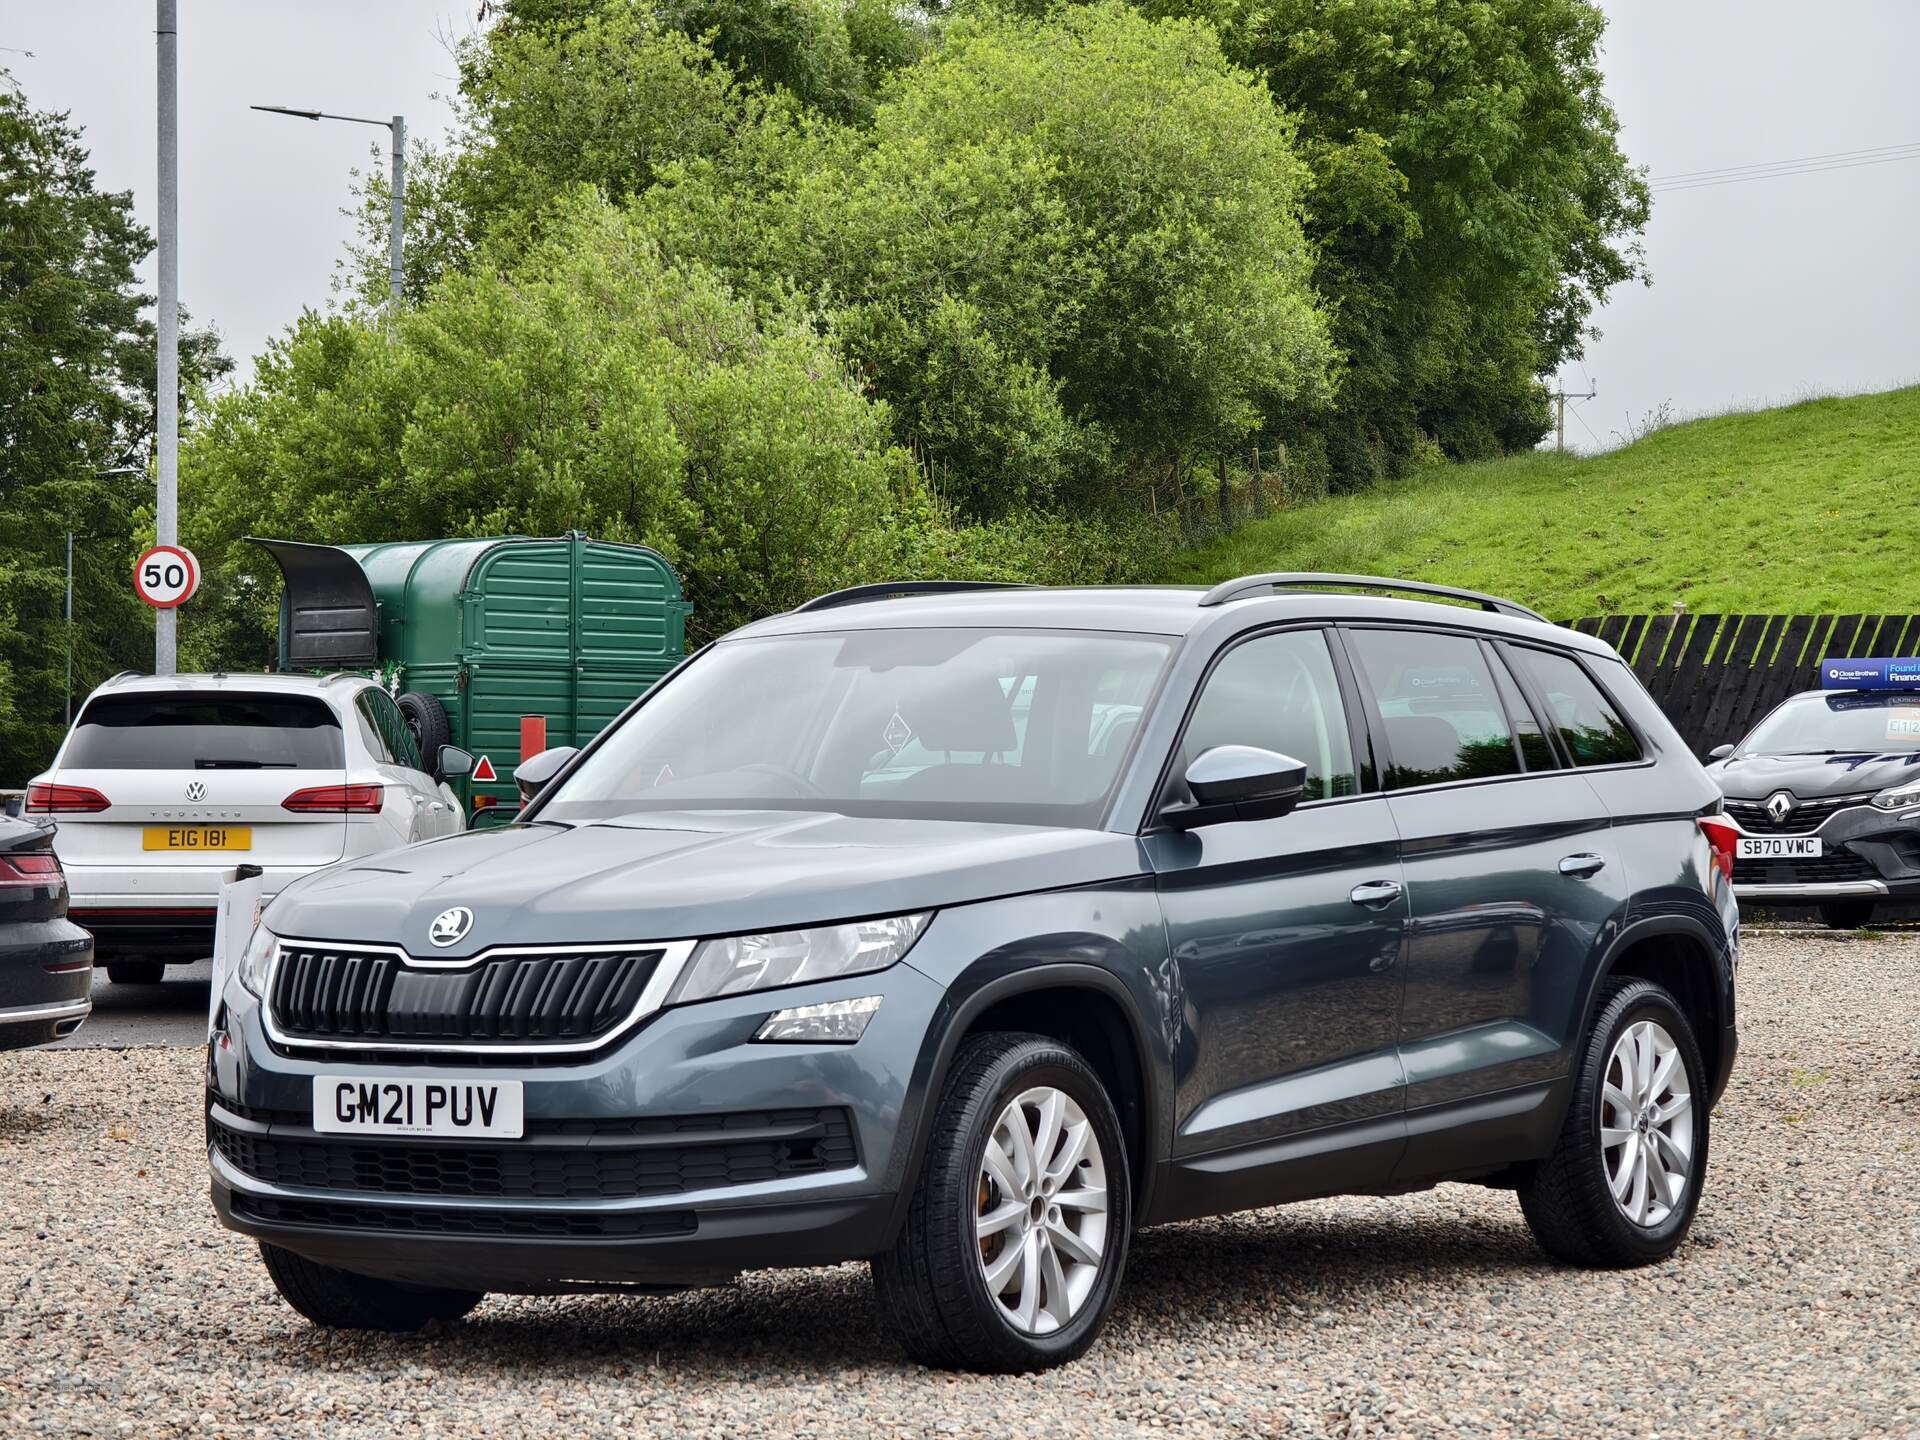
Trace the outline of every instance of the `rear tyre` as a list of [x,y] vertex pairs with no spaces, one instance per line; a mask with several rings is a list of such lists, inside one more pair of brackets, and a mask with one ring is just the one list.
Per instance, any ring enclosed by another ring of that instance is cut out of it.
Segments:
[[968,1039],[957,1056],[931,1125],[929,1146],[899,1240],[871,1264],[882,1313],[915,1359],[930,1366],[993,1372],[1036,1371],[1075,1359],[1094,1342],[1111,1309],[1127,1256],[1131,1223],[1128,1161],[1114,1108],[1098,1077],[1076,1052],[1054,1040],[1031,1034],[989,1034]]
[[1827,928],[1837,930],[1850,930],[1859,929],[1869,924],[1875,912],[1876,903],[1872,901],[1847,901],[1823,904],[1819,908],[1820,918]]
[[398,696],[396,702],[420,752],[423,769],[428,773],[437,775],[438,755],[441,746],[450,743],[451,735],[450,723],[444,707],[436,697],[422,692],[404,692]]
[[1709,1133],[1708,1079],[1688,1017],[1665,989],[1644,980],[1626,978],[1605,989],[1574,1073],[1574,1095],[1556,1148],[1518,1188],[1525,1218],[1543,1250],[1571,1264],[1602,1268],[1628,1268],[1664,1260],[1677,1249],[1692,1224],[1705,1176]]
[[306,1319],[324,1327],[402,1333],[416,1331],[433,1321],[451,1321],[468,1314],[483,1297],[482,1292],[409,1285],[364,1276],[325,1265],[264,1242],[259,1246],[265,1266],[282,1298]]
[[136,984],[147,985],[162,983],[166,966],[161,962],[149,961],[120,961],[108,963],[105,967],[110,983],[125,985]]

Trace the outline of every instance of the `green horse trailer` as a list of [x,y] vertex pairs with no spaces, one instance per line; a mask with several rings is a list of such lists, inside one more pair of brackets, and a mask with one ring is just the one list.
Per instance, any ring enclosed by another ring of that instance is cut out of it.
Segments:
[[596,540],[572,531],[552,538],[514,536],[330,546],[275,539],[251,539],[274,556],[284,578],[278,638],[278,668],[293,671],[376,670],[395,677],[401,709],[429,766],[441,743],[452,743],[477,757],[474,777],[453,781],[471,812],[510,813],[519,804],[511,773],[524,755],[549,746],[582,745],[683,658],[688,604],[668,563],[651,548]]

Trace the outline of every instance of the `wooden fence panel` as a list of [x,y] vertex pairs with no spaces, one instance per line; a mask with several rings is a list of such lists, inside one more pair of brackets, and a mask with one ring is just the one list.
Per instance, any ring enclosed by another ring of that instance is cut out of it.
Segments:
[[1705,615],[1605,616],[1571,621],[1572,628],[1614,644],[1695,752],[1703,756],[1716,745],[1740,740],[1773,706],[1794,693],[1819,686],[1818,663],[1828,656],[1893,657],[1920,654],[1920,614],[1868,616]]

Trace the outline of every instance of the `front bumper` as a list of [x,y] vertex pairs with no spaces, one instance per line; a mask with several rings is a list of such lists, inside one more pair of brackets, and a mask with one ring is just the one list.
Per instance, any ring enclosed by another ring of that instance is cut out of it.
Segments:
[[[665,1009],[606,1048],[583,1059],[303,1052],[279,1047],[266,1034],[259,1000],[230,979],[208,1057],[211,1194],[221,1222],[236,1230],[339,1268],[426,1284],[525,1293],[720,1283],[746,1269],[837,1263],[872,1256],[891,1242],[925,1040],[943,991],[904,963],[877,974]],[[522,1082],[528,1135],[519,1142],[320,1136],[311,1131],[313,1078],[318,1074]],[[846,1145],[828,1166],[772,1174],[709,1143],[732,1126],[808,1108],[845,1116]],[[789,1006],[875,994],[883,1000],[863,1039],[853,1046],[755,1044],[751,1037],[771,1011]],[[271,1168],[242,1145],[215,1143],[217,1125],[252,1131],[283,1146]],[[684,1126],[698,1138],[663,1161],[667,1141],[634,1142],[627,1130]],[[644,1183],[630,1181],[620,1153],[635,1153]],[[536,1148],[559,1160],[531,1169],[525,1162]]]
[[47,1043],[75,1032],[90,1014],[93,965],[93,941],[85,931],[65,920],[0,924],[0,1050],[23,1048]]
[[876,1237],[887,1232],[895,1198],[890,1195],[856,1196],[759,1206],[702,1205],[698,1210],[665,1217],[658,1234],[614,1239],[519,1238],[508,1240],[487,1236],[394,1234],[309,1223],[310,1210],[285,1206],[287,1218],[267,1217],[261,1210],[280,1208],[251,1188],[237,1188],[221,1175],[217,1156],[211,1195],[218,1218],[229,1228],[337,1268],[416,1284],[499,1293],[554,1294],[637,1288],[679,1289],[722,1285],[745,1270],[836,1264],[874,1254]]
[[1813,859],[1735,861],[1734,892],[1741,901],[1790,906],[1842,901],[1892,899],[1920,896],[1920,810],[1890,813],[1860,804],[1835,812],[1813,831],[1773,833],[1817,836],[1823,843],[1823,856]]

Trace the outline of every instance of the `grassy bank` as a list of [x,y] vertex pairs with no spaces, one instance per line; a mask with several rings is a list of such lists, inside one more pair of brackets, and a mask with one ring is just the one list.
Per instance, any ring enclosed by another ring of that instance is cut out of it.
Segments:
[[1697,612],[1902,612],[1920,608],[1920,386],[1876,395],[1822,400],[1677,425],[1609,454],[1587,459],[1538,454],[1479,464],[1441,467],[1366,492],[1293,508],[1177,558],[1170,580],[1200,582],[1267,570],[1344,571],[1436,580],[1506,594],[1562,619],[1607,612],[1661,612],[1678,599]]

